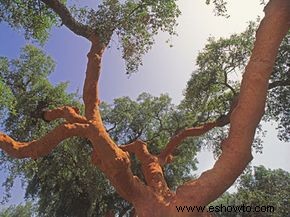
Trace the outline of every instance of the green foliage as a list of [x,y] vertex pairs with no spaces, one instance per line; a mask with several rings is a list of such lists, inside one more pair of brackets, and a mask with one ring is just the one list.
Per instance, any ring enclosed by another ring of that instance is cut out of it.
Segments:
[[[123,57],[126,63],[127,73],[129,74],[138,70],[138,66],[142,63],[142,56],[149,51],[154,43],[154,36],[161,31],[167,32],[171,35],[175,34],[176,19],[180,13],[175,0],[139,0],[141,1],[131,0],[121,1],[115,0],[105,0],[98,4],[98,8],[95,10],[89,7],[79,7],[80,3],[76,1],[69,2],[69,7],[72,14],[76,21],[89,27],[91,31],[96,32],[105,43],[109,43],[114,33],[116,34],[120,43],[119,47],[123,52]],[[53,25],[61,25],[60,20],[52,10],[39,0],[20,1],[4,0],[0,2],[0,21],[7,22],[13,29],[24,29],[26,39],[33,38],[42,43],[48,38],[48,32]],[[65,4],[66,1],[59,1]]]
[[133,0],[120,1],[116,0],[107,0],[98,5],[98,10],[94,10],[87,7],[80,8],[76,6],[72,6],[72,12],[78,21],[89,26],[99,34],[103,41],[107,43],[111,40],[113,33],[116,34],[120,43],[119,49],[122,49],[123,55],[123,59],[125,60],[127,72],[129,74],[138,70],[138,66],[142,63],[142,56],[149,51],[154,43],[154,36],[158,34],[161,30],[167,32],[171,35],[175,34],[176,19],[180,13],[175,0],[143,0],[139,1]]
[[[226,39],[222,38],[218,39],[210,38],[208,43],[202,51],[198,55],[196,63],[197,67],[196,71],[192,74],[185,91],[185,97],[180,106],[193,115],[195,120],[200,123],[214,120],[228,112],[234,96],[239,92],[240,81],[242,76],[243,71],[249,59],[253,45],[256,28],[256,24],[251,22],[246,30],[240,34],[235,34]],[[290,100],[289,96],[290,78],[289,62],[290,56],[290,47],[289,43],[290,39],[289,32],[281,44],[271,78],[269,83],[281,82],[275,88],[271,88],[267,99],[266,112],[263,118],[264,121],[274,120],[279,122],[279,138],[285,141],[289,141],[289,128]],[[213,148],[214,152],[218,155],[220,151],[220,142],[226,137],[227,128],[216,129],[204,136],[206,143],[209,147]],[[253,146],[258,153],[262,148],[262,142],[261,138],[265,133],[259,126]]]
[[[139,96],[135,102],[128,97],[126,97],[115,99],[113,105],[109,105],[104,103],[101,106],[103,120],[110,134],[115,141],[120,144],[127,144],[137,139],[141,139],[148,143],[148,147],[151,153],[158,154],[165,146],[168,142],[170,137],[174,135],[179,130],[184,127],[186,117],[182,115],[182,111],[178,110],[171,102],[171,99],[166,95],[162,95],[159,97],[154,97],[147,93],[139,94]],[[191,177],[189,172],[196,170],[196,161],[195,156],[199,148],[195,140],[189,139],[182,144],[175,154],[178,155],[172,164],[166,166],[164,172],[169,185],[174,189],[179,184]],[[134,158],[133,170],[135,174],[142,175],[137,160]]]
[[[262,166],[254,167],[254,169],[250,169],[242,175],[239,179],[237,183],[237,192],[232,194],[226,193],[220,198],[210,205],[218,205],[222,204],[226,206],[238,206],[242,205],[255,207],[256,206],[274,206],[276,212],[264,212],[258,213],[264,217],[275,217],[286,216],[290,213],[290,209],[289,205],[290,201],[290,173],[287,172],[281,169],[273,170],[267,169]],[[234,212],[224,212],[220,213],[216,213],[216,216],[229,217],[251,217],[257,216],[257,213],[253,212],[236,213]]]
[[19,140],[25,141],[33,139],[44,132],[38,133],[38,129],[42,129],[43,122],[38,121],[41,117],[43,109],[53,108],[65,104],[71,104],[72,100],[76,95],[70,94],[66,94],[65,92],[67,85],[66,83],[62,83],[54,87],[48,81],[47,77],[54,69],[54,64],[53,60],[38,49],[28,44],[26,47],[22,49],[19,58],[9,61],[5,58],[1,57],[1,68],[0,75],[6,87],[6,92],[10,92],[14,100],[13,107],[6,107],[6,113],[3,122],[6,131],[14,135],[15,138]]
[[220,16],[224,16],[228,18],[230,16],[227,13],[227,9],[226,4],[227,6],[227,1],[225,0],[206,0],[206,4],[212,4],[214,5],[214,9],[215,15]]
[[123,204],[128,204],[120,198],[118,196],[110,185],[108,181],[101,172],[95,167],[91,163],[90,155],[91,151],[91,146],[87,141],[79,139],[71,139],[63,142],[50,155],[31,163],[32,165],[26,168],[27,172],[26,176],[27,180],[26,197],[38,198],[38,211],[40,216],[57,216],[55,217],[74,216],[79,217],[84,216],[88,216],[92,217],[103,216],[106,211],[112,209],[116,211],[122,210]]
[[268,95],[267,104],[264,120],[274,120],[278,122],[278,131],[279,129],[278,139],[286,141],[290,141],[290,98],[289,94],[290,88],[290,30],[282,42],[281,46],[280,46],[278,54],[271,78],[270,79],[270,83],[281,82],[286,81],[288,85],[278,85],[277,87],[270,90]]
[[0,5],[0,22],[6,22],[13,28],[17,30],[24,29],[25,38],[28,39],[32,38],[37,39],[40,43],[44,43],[48,37],[48,31],[54,23],[56,25],[56,18],[49,8],[46,7],[41,1],[35,0],[29,0],[25,1],[17,0],[1,0]]
[[[10,89],[4,82],[2,78],[0,76],[0,94],[1,92],[0,99],[0,119],[3,119],[5,116],[6,111],[7,113],[7,109],[11,111],[13,111],[13,107],[15,102],[14,99],[13,95]],[[1,57],[0,62],[0,71],[6,66],[6,62],[4,58],[3,60]]]
[[[184,92],[184,98],[179,106],[186,114],[192,125],[199,125],[216,119],[229,112],[233,100],[239,91],[239,83],[242,72],[250,56],[252,47],[253,47],[254,35],[256,28],[256,24],[251,22],[246,30],[240,34],[234,34],[227,38],[223,38],[217,39],[213,38],[209,38],[207,43],[202,51],[198,55],[196,62],[197,69],[192,73],[191,77],[187,83],[187,86]],[[216,157],[221,153],[220,142],[227,137],[228,126],[222,128],[214,129],[200,138],[199,139],[201,146],[207,147],[213,151]],[[261,148],[261,144],[258,136],[254,145],[259,151]]]
[[1,210],[0,213],[0,217],[33,217],[35,213],[35,208],[31,202],[28,202],[23,205],[21,204],[16,206],[14,205],[7,208]]
[[[9,197],[9,192],[16,177],[20,177],[26,187],[26,197],[38,200],[38,212],[39,216],[81,216],[85,213],[89,216],[100,216],[108,209],[113,207],[116,211],[118,206],[122,207],[125,202],[117,196],[115,192],[104,177],[101,172],[91,165],[90,159],[91,147],[88,141],[80,139],[71,139],[63,142],[48,156],[35,161],[27,159],[23,160],[17,160],[9,158],[1,152],[0,165],[2,169],[6,170],[9,174],[4,184],[6,195],[3,197]],[[26,141],[38,138],[43,135],[57,125],[59,121],[48,124],[41,119],[42,110],[65,105],[73,105],[82,108],[80,103],[77,100],[75,94],[66,94],[66,88],[67,84],[63,83],[56,86],[50,84],[47,77],[54,69],[54,64],[53,60],[38,49],[28,44],[21,52],[19,58],[13,60],[1,59],[3,63],[0,71],[3,82],[12,94],[15,101],[12,109],[5,107],[6,111],[2,126],[6,132],[16,139],[22,141]]]
[[[249,58],[253,46],[254,34],[256,27],[255,23],[251,23],[246,30],[240,34],[235,34],[226,39],[221,38],[217,40],[213,38],[209,38],[208,43],[203,50],[199,54],[196,61],[197,69],[191,76],[187,84],[185,92],[185,98],[182,103],[186,108],[196,113],[197,116],[205,121],[209,119],[216,118],[228,111],[231,100],[238,91],[239,84],[236,75],[240,74]],[[232,79],[235,75],[236,79]]]

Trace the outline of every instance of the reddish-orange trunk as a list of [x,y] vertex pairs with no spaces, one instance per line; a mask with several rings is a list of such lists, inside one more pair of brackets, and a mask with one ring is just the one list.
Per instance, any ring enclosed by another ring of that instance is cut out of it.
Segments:
[[[110,138],[103,124],[99,111],[98,85],[102,55],[105,47],[93,33],[84,28],[80,28],[79,34],[89,39],[92,44],[89,54],[83,96],[85,107],[85,115],[81,116],[76,108],[66,106],[45,112],[44,117],[47,121],[63,118],[67,121],[38,140],[24,143],[16,141],[0,132],[0,147],[10,155],[17,158],[23,158],[27,157],[36,158],[49,154],[55,146],[65,139],[74,136],[84,137],[90,140],[93,147],[92,163],[101,169],[121,196],[133,204],[137,217],[161,217],[210,216],[210,213],[203,213],[183,211],[178,211],[176,207],[193,206],[205,206],[217,198],[230,187],[251,160],[251,146],[257,125],[263,115],[269,79],[280,42],[290,27],[290,0],[271,0],[265,9],[265,17],[262,21],[258,31],[253,52],[244,74],[238,101],[230,117],[230,130],[228,138],[222,142],[222,153],[212,169],[205,172],[196,180],[192,180],[178,187],[175,193],[168,188],[163,174],[162,167],[171,160],[170,156],[183,139],[190,136],[198,136],[227,121],[216,121],[197,128],[186,129],[172,138],[162,153],[157,156],[151,154],[147,149],[146,143],[139,141],[120,147]],[[146,183],[144,183],[132,173],[130,155],[135,154],[141,163],[143,173]],[[45,1],[43,1],[61,16],[65,9],[58,10],[61,6],[57,0]],[[71,20],[66,20],[72,31],[79,26]]]

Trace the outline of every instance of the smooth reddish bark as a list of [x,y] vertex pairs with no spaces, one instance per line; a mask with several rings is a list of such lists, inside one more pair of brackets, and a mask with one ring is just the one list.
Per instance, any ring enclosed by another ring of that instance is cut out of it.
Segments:
[[[206,205],[217,198],[230,187],[252,159],[251,148],[256,128],[264,112],[265,103],[269,80],[280,43],[290,26],[290,0],[271,0],[265,9],[265,17],[262,21],[257,33],[253,53],[244,73],[239,96],[239,100],[235,102],[226,118],[195,128],[185,129],[173,137],[162,152],[157,156],[153,155],[148,151],[146,143],[137,141],[121,147],[112,140],[106,131],[99,110],[98,83],[100,75],[102,55],[107,45],[100,42],[98,35],[93,34],[88,28],[77,23],[72,17],[67,15],[67,10],[58,0],[42,1],[53,9],[73,32],[86,38],[91,41],[91,48],[88,54],[88,61],[83,96],[85,107],[85,116],[80,115],[77,108],[66,106],[44,112],[43,118],[48,121],[62,118],[67,121],[37,141],[27,142],[18,142],[0,132],[0,146],[7,154],[16,158],[30,157],[34,159],[49,154],[55,146],[65,139],[74,136],[84,137],[90,140],[93,147],[92,163],[102,170],[122,197],[132,203],[138,216],[145,217],[207,216],[208,214],[177,212],[176,207],[188,205],[195,206]],[[197,179],[188,182],[178,187],[175,193],[169,189],[164,178],[162,167],[172,160],[171,155],[175,148],[186,138],[201,135],[213,128],[227,124],[230,120],[230,129],[228,138],[222,142],[222,153],[212,169],[205,172]],[[144,183],[132,173],[130,166],[131,162],[130,157],[134,153],[141,163],[142,170],[146,183]]]

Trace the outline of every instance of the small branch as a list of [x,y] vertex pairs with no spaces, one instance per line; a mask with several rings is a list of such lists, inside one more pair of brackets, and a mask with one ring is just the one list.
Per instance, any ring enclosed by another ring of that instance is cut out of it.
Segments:
[[111,128],[106,130],[107,132],[108,133],[109,133],[114,130],[117,126],[117,124],[115,122],[114,124]]
[[[220,84],[224,85],[232,91],[234,95],[236,95],[236,91],[235,90],[228,82],[228,73],[234,69],[234,67],[231,67],[233,68],[229,71],[226,70],[230,67],[225,67],[225,69],[223,69],[224,77],[224,82]],[[219,83],[221,82],[216,82]]]
[[164,178],[163,172],[157,157],[149,153],[148,149],[147,148],[147,144],[140,140],[137,140],[132,143],[126,145],[120,146],[121,149],[130,153],[134,153],[141,163],[143,174],[145,178],[147,185],[153,188],[154,191],[165,197],[170,197],[171,193]]
[[116,26],[117,27],[122,24],[122,23],[127,21],[127,19],[128,19],[139,9],[147,5],[148,4],[141,1],[139,4],[140,5],[138,5],[134,8],[132,10],[129,14],[120,20],[119,21]]
[[[230,123],[230,118],[231,114],[236,106],[237,106],[239,97],[239,94],[235,94],[235,95],[231,104],[230,110],[227,114],[220,117],[217,120],[218,123],[217,124],[218,127],[222,127]],[[275,81],[269,84],[268,89],[268,90],[273,89],[277,87],[288,86],[290,86],[290,80],[282,80],[278,81]]]
[[182,141],[189,137],[199,136],[204,134],[208,132],[210,130],[215,127],[222,127],[230,123],[230,117],[232,113],[237,105],[238,104],[239,96],[237,93],[232,100],[229,112],[225,115],[220,116],[219,118],[212,122],[207,123],[201,126],[185,129],[179,132],[171,138],[165,149],[161,152],[158,158],[159,158],[159,162],[162,166],[166,164],[171,162],[173,158],[172,154],[176,148],[180,145]]
[[65,106],[64,106],[56,109],[55,109],[44,111],[43,117],[45,121],[52,121],[60,118],[64,118],[68,123],[87,123],[87,122],[86,118],[80,115],[79,114],[79,109],[75,107]]
[[171,162],[172,160],[172,154],[179,144],[187,138],[190,137],[199,136],[204,134],[213,128],[217,126],[217,122],[216,121],[214,122],[207,123],[201,126],[192,128],[185,129],[180,132],[172,137],[164,150],[159,154],[158,159],[161,166]]
[[227,83],[223,84],[230,89],[233,93],[235,95],[236,95],[236,91],[235,90],[232,86]]
[[217,125],[218,127],[222,127],[230,123],[230,117],[232,113],[236,107],[238,103],[239,98],[239,94],[235,94],[235,95],[232,100],[229,112],[225,115],[220,116],[217,120],[216,119]]
[[[218,123],[217,124],[218,127],[222,127],[230,123],[230,118],[231,114],[236,106],[237,106],[239,97],[239,94],[235,94],[235,95],[231,104],[230,110],[227,114],[220,117],[217,120]],[[290,86],[290,80],[282,80],[280,81],[275,81],[269,84],[268,89],[269,90],[278,87],[286,86]]]
[[282,86],[290,86],[290,80],[281,80],[279,81],[275,81],[269,84],[268,90],[269,89],[271,89]]
[[36,140],[29,142],[18,142],[14,140],[6,134],[0,132],[0,148],[6,152],[9,155],[16,158],[26,158],[31,157],[29,158],[36,159],[42,157],[49,154],[59,143],[68,138],[74,136],[82,136],[86,135],[86,128],[90,125],[86,124],[64,124],[57,127],[38,140]]
[[82,36],[88,39],[89,39],[93,31],[87,26],[80,23],[75,20],[72,16],[70,12],[67,7],[58,0],[41,0],[41,1],[54,11],[60,18],[63,24],[71,30],[71,31],[80,36]]

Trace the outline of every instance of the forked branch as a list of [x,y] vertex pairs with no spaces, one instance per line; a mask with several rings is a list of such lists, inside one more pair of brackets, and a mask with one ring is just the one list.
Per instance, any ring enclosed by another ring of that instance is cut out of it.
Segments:
[[170,197],[171,195],[170,191],[164,178],[163,172],[157,157],[149,153],[148,149],[147,148],[147,144],[140,140],[136,140],[135,142],[125,145],[119,147],[124,151],[135,154],[139,161],[140,161],[143,174],[145,178],[147,185],[151,187],[154,191],[155,192],[164,197]]

